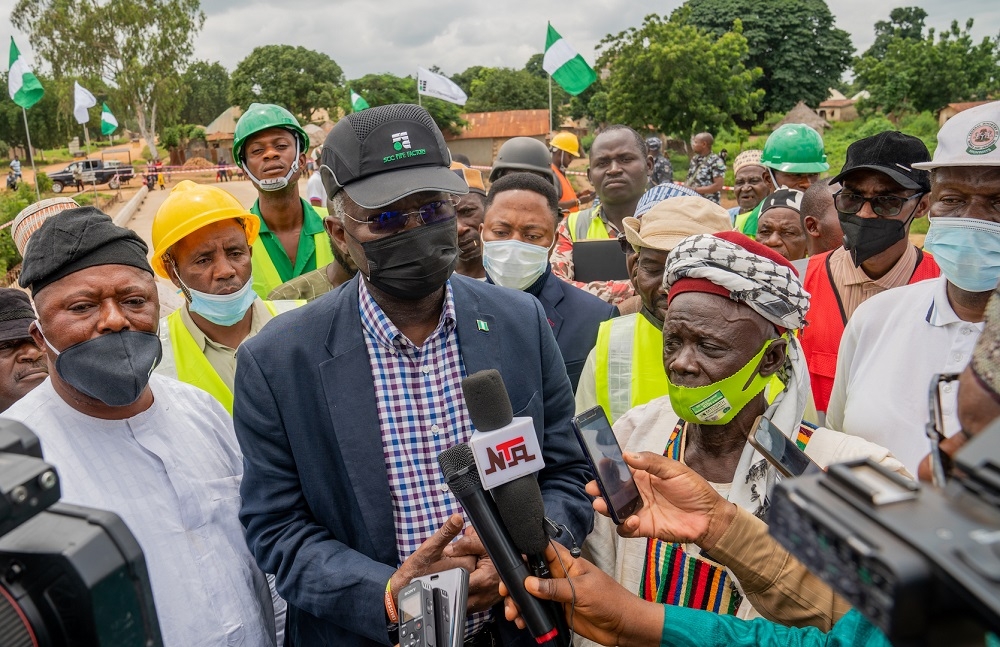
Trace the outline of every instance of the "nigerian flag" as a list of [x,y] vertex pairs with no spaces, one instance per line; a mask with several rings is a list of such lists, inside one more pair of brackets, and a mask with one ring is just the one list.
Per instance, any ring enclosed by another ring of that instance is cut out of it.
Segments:
[[580,94],[597,79],[596,73],[583,58],[549,23],[548,25],[543,65],[543,69],[550,74],[553,80],[568,93],[575,96]]
[[102,135],[107,136],[111,135],[118,127],[118,121],[111,112],[106,103],[102,103],[101,124],[101,129]]
[[356,112],[366,109],[370,107],[366,100],[352,89],[350,89],[350,99],[353,111]]
[[44,90],[31,69],[20,53],[12,37],[11,37],[9,61],[9,95],[17,105],[25,109],[29,109],[39,101],[44,96]]

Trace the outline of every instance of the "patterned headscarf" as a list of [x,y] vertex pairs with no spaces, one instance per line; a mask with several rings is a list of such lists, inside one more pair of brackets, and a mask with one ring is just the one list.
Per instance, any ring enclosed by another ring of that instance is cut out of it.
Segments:
[[803,288],[796,271],[789,261],[767,247],[737,232],[722,232],[712,235],[700,234],[683,239],[666,257],[662,288],[668,293],[668,301],[683,292],[704,292],[722,295],[745,304],[780,329],[796,330],[804,327],[810,296]]
[[972,372],[979,382],[992,396],[1000,404],[1000,285],[994,291],[987,304],[985,311],[984,328],[973,350],[971,364]]

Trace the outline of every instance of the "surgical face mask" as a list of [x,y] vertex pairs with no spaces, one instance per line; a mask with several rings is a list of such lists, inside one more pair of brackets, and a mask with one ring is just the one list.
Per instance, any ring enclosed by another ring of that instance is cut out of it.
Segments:
[[441,222],[417,227],[373,241],[361,243],[368,266],[367,279],[373,286],[399,299],[416,300],[428,296],[443,286],[457,266],[459,253],[456,220],[452,218]]
[[498,285],[517,290],[523,290],[531,286],[548,268],[549,248],[514,240],[483,241],[483,265],[491,279]]
[[253,290],[253,279],[252,274],[242,288],[230,294],[218,295],[201,292],[188,287],[181,279],[175,262],[173,266],[175,275],[189,301],[189,310],[198,314],[214,324],[229,327],[241,321],[256,298],[256,294]]
[[925,250],[932,254],[947,280],[959,288],[968,292],[988,292],[994,290],[1000,280],[1000,223],[970,218],[935,217],[931,219],[924,245]]
[[[141,331],[124,330],[114,333],[107,333],[71,346],[59,352],[45,339],[46,346],[56,355],[55,368],[61,379],[77,390],[110,406],[120,407],[130,405],[137,401],[147,386],[151,373],[162,357],[162,348],[158,334]],[[39,325],[38,330],[44,335]]]
[[907,234],[907,228],[913,217],[913,213],[904,221],[880,217],[872,218],[864,218],[857,215],[838,212],[840,223],[844,233],[843,242],[845,249],[849,252],[856,267],[905,238]]
[[668,378],[668,395],[674,412],[682,419],[693,424],[708,425],[723,425],[729,423],[750,401],[764,390],[771,378],[760,375],[758,369],[764,355],[776,340],[769,340],[755,356],[743,367],[733,375],[708,385],[695,387],[686,387],[673,384]]
[[248,166],[245,162],[241,165],[246,175],[260,190],[269,192],[276,191],[283,189],[289,184],[291,178],[299,169],[299,157],[301,153],[299,139],[293,132],[293,137],[296,143],[295,157],[293,162],[285,176],[276,178],[264,179],[262,180],[255,177],[250,171]]

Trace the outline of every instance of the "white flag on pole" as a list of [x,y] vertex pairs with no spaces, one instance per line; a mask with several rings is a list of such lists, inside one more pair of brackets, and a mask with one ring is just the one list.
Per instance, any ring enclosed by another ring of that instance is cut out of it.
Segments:
[[88,109],[92,107],[96,106],[96,99],[92,93],[83,87],[77,82],[75,82],[74,95],[75,100],[74,115],[77,121],[82,124],[89,121]]
[[435,73],[418,66],[418,93],[425,96],[429,96],[441,99],[445,101],[464,106],[468,98],[464,91],[456,84],[445,76]]

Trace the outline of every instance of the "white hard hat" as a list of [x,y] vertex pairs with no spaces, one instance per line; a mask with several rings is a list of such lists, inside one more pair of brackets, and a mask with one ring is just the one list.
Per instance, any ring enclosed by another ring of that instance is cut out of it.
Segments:
[[916,163],[911,166],[920,169],[930,169],[955,166],[1000,166],[1000,101],[996,101],[974,107],[958,113],[946,122],[937,135],[938,145],[931,162]]

